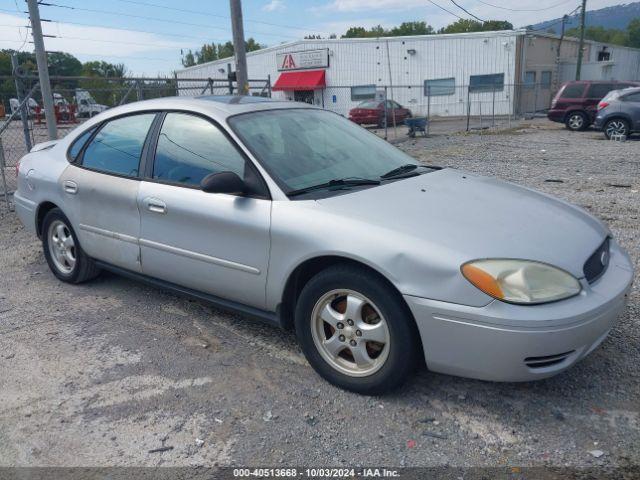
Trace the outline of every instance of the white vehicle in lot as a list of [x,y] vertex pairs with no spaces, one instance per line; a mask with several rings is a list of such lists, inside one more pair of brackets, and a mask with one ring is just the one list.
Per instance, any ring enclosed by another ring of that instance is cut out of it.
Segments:
[[90,118],[110,108],[106,105],[98,104],[87,90],[78,88],[75,92],[75,99],[77,106],[77,115],[81,117],[88,117]]
[[[28,116],[31,117],[35,116],[36,110],[38,104],[36,100],[32,98],[29,98],[28,103]],[[20,101],[16,98],[12,98],[8,101],[10,102],[11,113],[13,114],[17,112],[20,105]]]

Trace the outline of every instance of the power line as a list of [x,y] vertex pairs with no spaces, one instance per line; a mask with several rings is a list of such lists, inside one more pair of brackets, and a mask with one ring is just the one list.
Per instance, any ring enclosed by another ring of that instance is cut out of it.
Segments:
[[475,0],[478,2],[485,5],[495,8],[509,11],[518,12],[535,12],[549,10],[565,4],[575,0],[565,0],[561,2],[548,7],[533,9],[519,9],[507,7],[502,6],[489,3],[482,0]]
[[426,0],[430,3],[444,11],[456,17],[461,20],[465,20],[464,18],[443,7],[436,3],[432,0]]
[[479,21],[483,23],[486,21],[482,19],[473,14],[457,3],[456,4],[455,0],[451,0],[452,3],[459,8],[472,17]]
[[[209,29],[214,28],[229,33],[229,28],[215,26],[208,24],[200,24],[176,20],[170,20],[156,17],[152,17],[127,13],[78,7],[53,3],[46,3],[42,2],[41,6],[53,7],[95,13],[110,15],[148,20],[180,25],[193,26]],[[298,39],[300,37],[281,34],[276,34],[264,32],[252,31],[255,34],[278,37],[280,38],[285,37]]]
[[[232,17],[204,11],[193,10],[174,7],[167,6],[154,3],[135,0],[115,0],[120,2],[164,9],[186,13],[192,13],[200,15],[205,15],[228,20]],[[245,19],[245,23],[253,23],[301,31],[309,32],[309,28],[304,28],[288,25],[279,24],[268,22],[255,20]]]
[[[564,18],[564,14],[563,17],[556,21],[549,24],[547,24],[542,27],[534,29],[530,29],[529,31],[540,31],[549,29],[551,27],[561,23],[565,21]],[[566,14],[567,18],[573,16],[581,7],[580,5],[570,12],[571,13]]]

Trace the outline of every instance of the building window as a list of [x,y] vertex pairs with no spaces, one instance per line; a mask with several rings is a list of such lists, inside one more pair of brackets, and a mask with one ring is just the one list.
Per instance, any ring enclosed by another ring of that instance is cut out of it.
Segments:
[[610,61],[611,57],[611,55],[610,51],[608,51],[606,46],[602,47],[602,51],[598,51],[598,56],[597,61]]
[[541,86],[543,89],[547,89],[551,87],[552,79],[552,72],[550,71],[542,71],[541,74],[541,78],[540,82]]
[[368,85],[357,86],[351,87],[351,100],[354,101],[366,100],[370,99],[374,99],[376,95],[376,84]]
[[455,78],[449,78],[426,80],[424,82],[424,96],[434,96],[453,95],[455,92]]
[[502,91],[504,88],[504,73],[497,74],[477,75],[470,75],[469,92],[481,92]]
[[524,82],[524,88],[529,89],[530,89],[534,88],[536,81],[536,72],[534,71],[527,71],[526,73],[525,71]]

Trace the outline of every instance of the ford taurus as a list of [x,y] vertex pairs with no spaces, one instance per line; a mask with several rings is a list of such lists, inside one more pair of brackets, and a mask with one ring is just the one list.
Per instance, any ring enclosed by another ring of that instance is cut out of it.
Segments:
[[343,388],[366,394],[376,394],[396,388],[423,362],[431,371],[495,381],[528,381],[556,375],[585,357],[603,341],[623,309],[633,277],[632,263],[606,226],[580,208],[520,186],[454,169],[423,165],[371,133],[336,114],[307,105],[246,97],[163,98],[114,108],[91,119],[60,140],[37,145],[19,163],[15,207],[24,225],[42,239],[44,254],[53,274],[64,282],[79,283],[95,277],[104,269],[153,283],[295,331],[308,362],[322,377]]

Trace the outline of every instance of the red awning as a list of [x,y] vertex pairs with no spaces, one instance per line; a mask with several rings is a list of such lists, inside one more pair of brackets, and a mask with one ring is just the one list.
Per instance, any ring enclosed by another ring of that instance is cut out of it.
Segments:
[[312,71],[308,71],[282,72],[271,90],[277,91],[284,90],[292,91],[301,90],[311,90],[325,87],[325,70],[313,70]]

